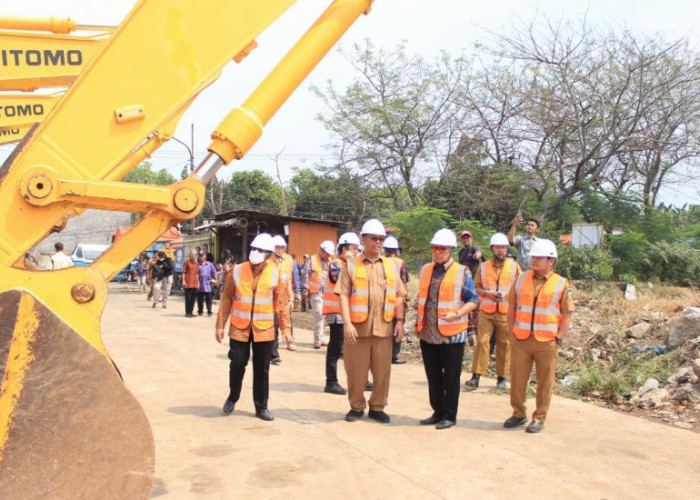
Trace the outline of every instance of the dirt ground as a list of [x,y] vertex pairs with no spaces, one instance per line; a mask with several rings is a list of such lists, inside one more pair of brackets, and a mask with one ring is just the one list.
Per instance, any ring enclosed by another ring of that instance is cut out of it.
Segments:
[[[418,425],[418,420],[430,415],[425,377],[422,366],[416,360],[393,368],[388,411],[392,424],[384,426],[365,418],[352,424],[342,420],[348,408],[347,398],[323,393],[325,351],[312,349],[312,334],[297,321],[298,352],[282,351],[282,365],[271,367],[269,408],[277,419],[268,423],[254,418],[250,368],[245,378],[242,396],[232,416],[222,416],[221,408],[227,393],[227,347],[214,342],[214,318],[185,318],[183,299],[173,295],[168,309],[154,309],[129,285],[110,285],[111,293],[101,323],[106,348],[119,367],[127,385],[141,403],[152,425],[156,446],[156,481],[152,496],[167,498],[305,498],[332,495],[337,498],[497,498],[549,498],[553,497],[590,498],[642,497],[653,498],[687,498],[696,496],[700,483],[700,436],[689,431],[641,419],[556,395],[544,431],[536,435],[501,427],[511,412],[507,395],[489,393],[496,381],[487,378],[477,392],[461,394],[457,427],[441,431]],[[339,378],[345,377],[341,362]]]

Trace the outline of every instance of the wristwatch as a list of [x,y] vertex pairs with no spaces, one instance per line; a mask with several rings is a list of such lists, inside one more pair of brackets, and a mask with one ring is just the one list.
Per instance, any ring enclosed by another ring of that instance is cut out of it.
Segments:
[[455,319],[460,320],[462,316],[459,312],[455,311],[456,316]]
[[404,318],[402,317],[398,318],[394,318],[396,319],[394,320],[398,322],[399,321],[403,322],[404,320]]

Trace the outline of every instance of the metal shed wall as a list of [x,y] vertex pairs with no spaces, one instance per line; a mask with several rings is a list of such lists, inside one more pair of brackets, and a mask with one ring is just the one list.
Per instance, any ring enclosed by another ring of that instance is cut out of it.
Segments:
[[321,223],[294,221],[290,221],[289,225],[288,250],[288,254],[295,254],[297,262],[303,263],[303,254],[307,254],[311,255],[318,252],[320,243],[327,239],[337,243],[337,228],[331,225]]

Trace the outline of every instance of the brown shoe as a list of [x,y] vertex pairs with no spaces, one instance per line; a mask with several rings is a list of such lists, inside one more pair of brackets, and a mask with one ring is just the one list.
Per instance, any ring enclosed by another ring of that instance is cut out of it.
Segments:
[[313,346],[315,350],[316,349],[320,349],[323,345],[323,343],[319,342],[315,342]]
[[296,346],[294,342],[291,342],[287,344],[287,350],[291,351],[295,351],[297,350]]

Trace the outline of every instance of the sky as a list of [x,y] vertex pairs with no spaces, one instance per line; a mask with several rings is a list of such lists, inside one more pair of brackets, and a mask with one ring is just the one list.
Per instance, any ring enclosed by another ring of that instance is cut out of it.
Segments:
[[[700,28],[696,27],[700,12],[700,3],[688,0],[595,0],[581,1],[543,0],[537,1],[509,0],[470,1],[464,0],[375,0],[369,15],[360,17],[341,40],[340,45],[346,49],[369,38],[376,47],[391,50],[404,41],[409,52],[431,59],[443,51],[456,55],[471,49],[474,43],[494,32],[506,31],[515,24],[528,23],[538,16],[576,21],[586,16],[591,25],[612,27],[669,39],[685,37],[700,51]],[[329,79],[342,90],[355,76],[349,62],[336,50],[332,50],[266,126],[262,137],[243,160],[233,162],[219,171],[221,176],[230,177],[234,171],[259,169],[276,178],[274,157],[278,156],[283,182],[288,181],[293,174],[292,167],[309,167],[332,158],[326,146],[333,140],[315,117],[326,111],[325,106],[310,90],[311,84],[323,88]],[[231,109],[241,104],[252,91],[331,1],[298,0],[295,4],[257,39],[259,46],[239,65],[232,63],[225,68],[221,77],[202,93],[181,119],[175,137],[190,145],[193,125],[195,165],[205,156],[211,132]],[[135,4],[134,0],[25,0],[21,2],[3,2],[0,14],[39,17],[56,16],[73,18],[78,24],[117,25]],[[155,169],[166,168],[177,177],[189,158],[186,147],[170,140],[154,154],[151,160]],[[669,188],[663,195],[662,200],[679,206],[686,202],[700,205],[700,184]],[[0,150],[0,161],[12,150],[4,145]]]

